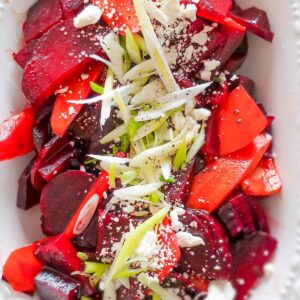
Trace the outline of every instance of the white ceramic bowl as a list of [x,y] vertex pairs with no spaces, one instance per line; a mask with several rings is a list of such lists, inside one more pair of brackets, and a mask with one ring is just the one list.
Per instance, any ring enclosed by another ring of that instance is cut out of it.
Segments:
[[[300,0],[239,0],[240,4],[244,7],[255,5],[267,11],[274,31],[276,35],[272,45],[254,36],[250,36],[250,49],[248,58],[241,72],[255,80],[257,99],[263,102],[269,113],[277,116],[274,125],[275,151],[279,167],[284,184],[284,188],[280,196],[269,199],[265,202],[270,219],[273,233],[279,239],[279,247],[274,261],[275,273],[263,279],[253,294],[253,300],[300,300],[300,294],[300,268],[300,130],[300,73]],[[39,211],[38,207],[26,212],[18,210],[15,205],[18,177],[28,161],[30,157],[24,157],[11,161],[0,163],[0,195],[1,199],[0,214],[0,267],[2,266],[9,252],[15,248],[40,238]],[[11,114],[24,106],[24,97],[21,92],[20,85],[21,70],[13,61],[11,57],[12,51],[18,48],[21,36],[21,26],[26,10],[34,0],[0,0],[0,98],[1,102],[0,117],[1,122]],[[0,299],[27,299],[27,296],[11,293],[6,284],[0,283]]]

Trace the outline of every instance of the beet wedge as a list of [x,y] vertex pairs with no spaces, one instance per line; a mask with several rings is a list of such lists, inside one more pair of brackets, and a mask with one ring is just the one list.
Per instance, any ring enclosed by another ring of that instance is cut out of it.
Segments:
[[76,29],[73,24],[73,20],[67,20],[56,25],[43,36],[37,44],[32,59],[25,67],[22,85],[23,91],[28,100],[35,105],[42,105],[44,101],[58,89],[60,85],[70,77],[80,73],[91,61],[90,55],[95,54],[103,54],[99,42],[99,37],[104,36],[106,32],[106,28],[99,26],[90,26],[80,30]]
[[74,18],[77,14],[83,7],[84,6],[84,2],[81,0],[59,0],[60,2],[63,15],[64,18],[67,19]]
[[56,24],[61,21],[62,17],[62,13],[60,5],[59,0],[39,0],[29,9],[26,20],[24,24],[24,36],[26,43],[32,40],[40,37]]
[[21,50],[16,53],[13,53],[13,57],[16,62],[18,63],[21,68],[25,68],[26,64],[31,60],[33,53],[34,50],[38,41],[39,40],[32,40],[26,44]]

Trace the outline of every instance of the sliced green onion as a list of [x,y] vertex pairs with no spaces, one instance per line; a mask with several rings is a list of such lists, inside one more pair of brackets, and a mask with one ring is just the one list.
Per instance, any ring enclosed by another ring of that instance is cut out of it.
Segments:
[[83,261],[89,260],[88,259],[88,255],[87,254],[82,252],[78,252],[77,255],[77,257]]
[[139,175],[137,171],[133,169],[133,170],[126,171],[121,173],[120,176],[121,182],[123,186],[128,184],[134,181],[138,176]]
[[130,120],[130,112],[128,108],[120,94],[116,92],[115,95],[115,100],[119,108],[119,110],[123,120],[124,120],[125,124],[128,124]]
[[101,86],[93,82],[90,82],[90,86],[91,90],[95,92],[95,93],[102,94],[104,93],[104,88]]
[[92,298],[85,296],[83,296],[79,299],[82,300],[92,300]]
[[186,160],[187,152],[187,143],[185,138],[183,138],[182,142],[179,147],[177,151],[176,155],[173,161],[173,167],[175,171],[178,171],[182,166]]
[[155,66],[151,58],[148,60],[144,61],[130,69],[124,76],[124,80],[127,81],[133,81],[137,79],[139,79],[143,77],[148,77],[153,74],[153,73],[155,70]]
[[95,159],[91,159],[89,160],[84,162],[84,165],[87,165],[92,164],[97,162],[97,160]]
[[[105,125],[105,124],[111,113],[112,97],[108,97],[108,98],[103,99],[102,103],[100,120],[100,124],[101,126]],[[114,74],[111,68],[108,68],[105,82],[104,89],[103,88],[104,93],[108,93],[112,91],[113,89],[113,84]]]
[[154,193],[150,195],[150,201],[154,203],[159,203],[160,201],[160,196],[156,193]]
[[162,300],[171,300],[169,299],[176,300],[180,300],[181,298],[174,294],[171,290],[167,290],[160,286],[158,282],[158,279],[157,281],[152,278],[147,274],[145,273],[141,273],[138,277],[138,281],[145,285],[158,295],[160,296]]
[[200,131],[200,132],[195,139],[188,152],[186,158],[186,162],[190,162],[193,158],[199,151],[204,144],[205,142],[205,129],[203,125]]
[[116,184],[115,185],[116,174],[115,176],[116,165],[117,164],[114,163],[110,164],[109,169],[109,184],[111,188],[115,188]]
[[170,183],[174,183],[175,182],[175,178],[172,176],[171,176],[167,179],[163,177],[165,176],[161,175],[159,179],[161,180],[159,181]]
[[[109,284],[115,275],[122,271],[127,261],[134,252],[137,247],[145,235],[148,231],[152,230],[155,225],[161,223],[168,213],[170,209],[169,207],[165,207],[159,211],[154,215],[150,218],[138,226],[133,230],[129,232],[123,245],[120,249],[116,255],[105,282],[105,287]],[[171,299],[173,298],[168,298]]]
[[129,28],[127,28],[126,31],[126,48],[128,52],[130,59],[136,64],[140,64],[142,61],[141,52],[140,54],[140,49]]
[[120,44],[124,50],[123,61],[123,70],[124,74],[131,68],[132,62],[129,55],[127,50],[126,47],[126,41],[125,37],[121,36],[119,37],[120,43]]
[[127,153],[129,148],[130,142],[128,134],[125,134],[120,137],[121,144],[120,149],[123,153]]
[[138,34],[134,34],[133,36],[136,42],[141,50],[144,54],[148,54],[148,53],[145,42],[144,38]]
[[145,271],[145,269],[125,269],[114,276],[113,279],[124,278],[126,278],[134,276],[138,274],[140,274],[140,273]]
[[100,142],[102,144],[106,144],[117,139],[118,138],[127,133],[127,128],[126,124],[123,124],[117,127],[101,139]]
[[152,300],[161,300],[160,296],[153,292],[152,296]]
[[127,128],[127,132],[130,140],[133,141],[135,140],[135,136],[139,129],[143,124],[142,122],[137,122],[136,123],[135,118],[131,118],[128,124]]

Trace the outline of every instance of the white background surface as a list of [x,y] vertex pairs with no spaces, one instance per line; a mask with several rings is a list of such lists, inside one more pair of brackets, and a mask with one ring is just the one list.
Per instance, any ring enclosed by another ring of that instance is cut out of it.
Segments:
[[[250,47],[248,59],[241,73],[255,79],[257,99],[264,103],[269,113],[277,116],[274,125],[275,150],[284,185],[283,193],[279,196],[269,199],[265,202],[269,212],[273,232],[279,241],[279,247],[274,263],[276,270],[274,276],[264,279],[255,292],[253,299],[262,300],[278,300],[285,285],[290,284],[286,289],[289,295],[282,295],[284,299],[300,300],[300,294],[292,297],[291,289],[300,290],[300,282],[296,281],[299,256],[296,252],[298,238],[300,227],[299,223],[300,215],[300,174],[299,170],[300,154],[300,111],[299,107],[300,95],[300,50],[300,25],[298,1],[278,0],[239,0],[243,7],[256,5],[268,12],[275,37],[274,43],[270,44],[254,36],[250,36]],[[25,157],[0,164],[0,267],[9,253],[13,249],[37,239],[41,236],[38,207],[28,212],[22,212],[15,207],[17,180],[29,159]],[[0,122],[8,117],[11,112],[16,112],[24,105],[24,97],[20,91],[20,80],[21,70],[16,66],[11,57],[12,50],[18,48],[22,18],[25,6],[33,2],[29,0],[16,0],[9,4],[4,0],[4,11],[0,12],[0,77]],[[25,296],[4,294],[4,286],[0,287],[0,299],[21,299]]]

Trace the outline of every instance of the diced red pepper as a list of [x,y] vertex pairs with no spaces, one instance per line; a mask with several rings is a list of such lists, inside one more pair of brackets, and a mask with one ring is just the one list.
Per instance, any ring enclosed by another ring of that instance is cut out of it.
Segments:
[[258,135],[251,144],[244,148],[236,152],[209,163],[205,168],[205,169],[198,173],[194,178],[190,195],[187,202],[187,207],[204,210],[211,212],[213,211],[222,204],[226,197],[240,182],[251,174],[259,163],[263,155],[268,148],[272,139],[270,135],[266,134]]
[[256,103],[242,86],[239,86],[232,91],[227,101],[220,107],[218,115],[218,134],[220,142],[220,155],[226,155],[243,148],[252,142],[254,138],[262,132],[268,125],[268,121],[264,114],[261,111]]
[[[88,209],[90,207],[86,207],[86,206],[91,199],[96,195],[99,197],[98,200],[98,206],[101,201],[102,201],[104,192],[108,190],[109,187],[108,182],[108,173],[104,171],[102,171],[92,187],[78,209],[68,225],[64,233],[70,239],[74,238],[76,234],[73,232],[75,231],[77,227],[81,227],[89,224],[88,220],[84,219],[79,220],[84,209]],[[90,215],[91,219],[93,215],[93,214]],[[83,224],[83,223],[87,223],[87,224]]]
[[34,283],[34,279],[37,274],[42,270],[43,264],[34,256],[34,252],[39,244],[34,242],[33,244],[20,248],[12,252],[8,258],[3,268],[3,276],[8,282],[15,291],[24,292],[33,292],[35,288]]
[[35,117],[30,109],[26,109],[21,112],[6,119],[0,126],[0,160],[5,160],[14,158],[14,157],[26,154],[34,150],[34,146],[32,136],[32,131],[35,124]]
[[132,0],[108,0],[104,1],[100,0],[92,0],[92,3],[100,7],[103,12],[102,19],[113,29],[118,29],[121,34],[124,34],[127,27],[129,28],[132,33],[136,33],[140,31],[139,21],[136,15],[134,6]]
[[124,152],[120,151],[116,154],[116,157],[122,158],[126,158],[127,156]]
[[206,292],[208,291],[209,281],[209,280],[203,277],[197,276],[191,276],[190,280],[193,285],[193,286],[197,291],[202,292]]
[[174,231],[171,226],[171,222],[170,222],[169,218],[165,218],[163,221],[161,226],[158,231],[158,239],[161,245],[161,252],[162,260],[161,260],[163,265],[158,275],[160,281],[162,282],[176,266],[181,258],[181,254],[179,246],[177,242],[176,236]]
[[281,191],[282,183],[273,158],[263,158],[253,173],[242,182],[241,185],[243,190],[247,195],[260,196],[267,196],[275,194]]
[[97,81],[99,77],[102,73],[104,66],[102,63],[97,63],[87,68],[88,69],[83,73],[88,77],[83,79],[77,76],[70,81],[64,84],[68,89],[66,93],[60,94],[56,97],[55,104],[52,113],[50,122],[53,133],[59,136],[63,136],[66,131],[75,118],[81,110],[83,106],[82,104],[73,104],[66,102],[69,100],[85,99],[90,95],[91,91],[90,85],[90,81]]

